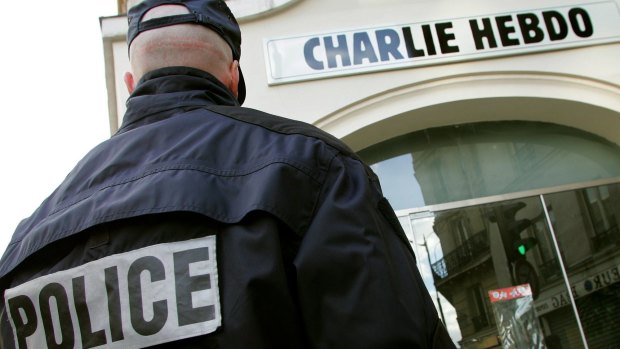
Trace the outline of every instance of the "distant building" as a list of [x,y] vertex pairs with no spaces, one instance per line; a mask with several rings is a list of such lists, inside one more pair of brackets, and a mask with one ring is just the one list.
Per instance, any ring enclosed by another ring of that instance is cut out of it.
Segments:
[[[537,2],[476,0],[466,2],[407,0],[239,0],[227,2],[239,18],[243,35],[241,64],[248,87],[246,106],[314,124],[345,141],[373,167],[414,248],[420,270],[452,337],[461,348],[523,348],[522,337],[542,348],[620,348],[620,263],[620,36],[620,0],[604,1],[541,0]],[[102,18],[112,133],[119,127],[127,96],[121,77],[127,68],[126,16]],[[517,317],[532,308],[537,320],[536,328],[520,333],[496,317],[498,304],[490,302],[489,291],[529,284],[533,301],[514,313]],[[120,14],[124,12],[124,1],[119,1]]]

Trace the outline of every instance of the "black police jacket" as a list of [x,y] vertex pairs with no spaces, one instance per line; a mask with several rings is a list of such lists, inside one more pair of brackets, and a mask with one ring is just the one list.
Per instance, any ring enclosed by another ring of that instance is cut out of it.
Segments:
[[183,348],[426,348],[453,347],[416,268],[413,252],[390,206],[382,196],[376,176],[342,143],[314,127],[238,106],[234,97],[211,75],[189,68],[173,67],[150,72],[139,84],[129,100],[124,122],[118,133],[89,152],[35,213],[19,225],[0,263],[3,294],[0,330],[3,348],[133,348],[149,346]]

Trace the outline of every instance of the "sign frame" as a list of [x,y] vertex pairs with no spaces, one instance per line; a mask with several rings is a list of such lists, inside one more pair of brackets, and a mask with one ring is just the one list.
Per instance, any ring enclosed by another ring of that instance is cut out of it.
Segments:
[[268,84],[272,85],[401,69],[486,59],[620,42],[620,6],[614,1],[595,2],[553,7],[537,8],[430,21],[387,25],[275,38],[263,39]]

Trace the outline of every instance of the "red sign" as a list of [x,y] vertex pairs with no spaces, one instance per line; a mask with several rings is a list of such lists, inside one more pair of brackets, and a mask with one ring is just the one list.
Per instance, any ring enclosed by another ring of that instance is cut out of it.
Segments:
[[508,300],[520,298],[533,295],[529,284],[520,285],[506,288],[491,290],[488,292],[491,302],[495,302]]

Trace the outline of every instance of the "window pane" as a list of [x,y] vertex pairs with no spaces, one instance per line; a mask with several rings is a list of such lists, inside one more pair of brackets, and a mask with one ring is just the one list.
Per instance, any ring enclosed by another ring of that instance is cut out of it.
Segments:
[[553,225],[576,303],[585,334],[590,348],[611,348],[620,346],[620,333],[617,329],[620,319],[620,233],[617,220],[620,215],[620,184],[609,185],[553,194],[545,196],[546,204],[553,213]]
[[[483,348],[503,345],[512,348],[538,348],[544,345],[550,348],[559,343],[562,348],[583,348],[575,314],[566,295],[567,291],[541,202],[539,197],[534,197],[437,212],[411,215],[412,239],[421,272],[431,295],[435,300],[440,315],[444,319],[454,341],[460,344],[461,348]],[[505,289],[515,289],[519,285],[530,285],[532,296],[511,300],[491,301],[489,292]]]
[[395,209],[403,209],[561,185],[620,176],[620,148],[616,145],[582,131],[557,125],[531,122],[489,122],[437,128],[411,133],[368,148],[359,152],[360,156],[370,164],[379,177],[385,194]]

